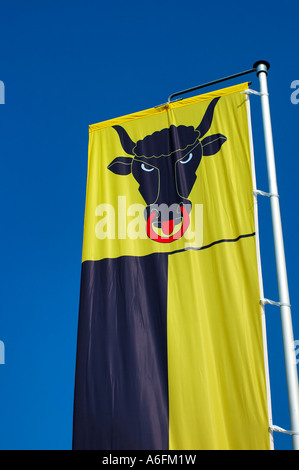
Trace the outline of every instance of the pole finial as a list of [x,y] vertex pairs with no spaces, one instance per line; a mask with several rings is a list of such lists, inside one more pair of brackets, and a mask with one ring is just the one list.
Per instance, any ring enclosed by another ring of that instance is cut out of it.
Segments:
[[256,62],[255,62],[253,66],[254,70],[255,68],[258,76],[259,74],[259,73],[263,71],[267,73],[270,67],[270,63],[268,61],[264,60],[260,60]]

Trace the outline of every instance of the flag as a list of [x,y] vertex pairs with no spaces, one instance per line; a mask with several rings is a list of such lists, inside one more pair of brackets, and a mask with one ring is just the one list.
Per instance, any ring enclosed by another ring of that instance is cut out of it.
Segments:
[[254,168],[252,160],[250,125],[246,83],[202,95],[174,102],[90,126],[77,348],[74,402],[73,449],[137,450],[270,449],[269,413],[265,335],[260,301],[262,288],[259,261],[254,198]]

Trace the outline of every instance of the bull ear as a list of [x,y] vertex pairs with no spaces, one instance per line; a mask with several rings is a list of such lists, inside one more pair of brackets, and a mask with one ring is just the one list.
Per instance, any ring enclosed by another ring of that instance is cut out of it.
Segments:
[[127,175],[131,173],[131,167],[133,159],[134,158],[128,157],[116,157],[108,166],[107,168],[114,173],[120,175]]
[[220,149],[223,144],[227,139],[224,135],[220,134],[214,134],[212,135],[207,137],[202,140],[201,142],[203,149],[203,155],[206,156],[210,156],[216,154]]

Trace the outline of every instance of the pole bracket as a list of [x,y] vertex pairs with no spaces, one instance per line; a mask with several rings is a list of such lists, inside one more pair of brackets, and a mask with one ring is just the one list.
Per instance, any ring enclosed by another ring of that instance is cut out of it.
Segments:
[[259,190],[255,190],[251,193],[256,196],[259,195],[265,196],[268,197],[275,197],[279,198],[279,195],[275,193],[270,193]]
[[274,431],[286,434],[293,435],[299,435],[299,432],[296,431],[286,430],[283,428],[276,425],[270,425],[269,428],[270,431]]
[[285,303],[273,301],[265,298],[261,298],[263,299],[260,299],[261,304],[264,305],[268,304],[280,307],[283,306],[291,308],[291,305],[289,303]]
[[269,93],[267,92],[259,92],[255,90],[249,89],[246,90],[239,93],[243,93],[249,95],[254,94],[260,96],[269,96]]

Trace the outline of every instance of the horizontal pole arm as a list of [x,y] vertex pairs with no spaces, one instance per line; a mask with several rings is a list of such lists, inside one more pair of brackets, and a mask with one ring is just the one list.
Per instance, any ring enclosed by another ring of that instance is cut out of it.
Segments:
[[168,99],[168,103],[170,103],[172,99],[176,96],[177,96],[190,92],[206,87],[222,82],[242,76],[248,74],[255,72],[256,72],[256,68],[251,68],[253,69],[248,70],[232,75],[203,84],[190,88],[171,94]]

